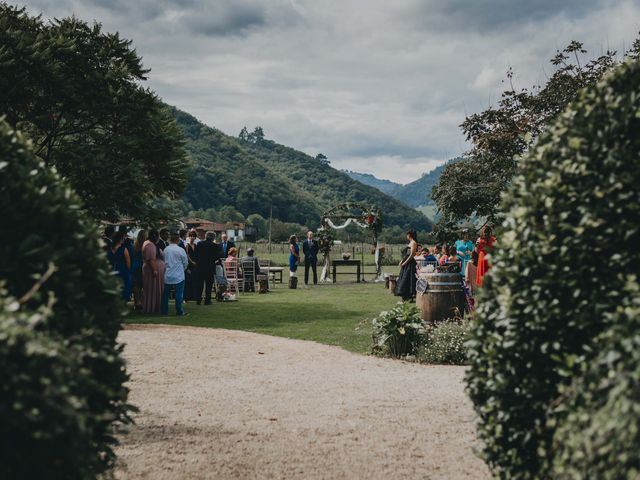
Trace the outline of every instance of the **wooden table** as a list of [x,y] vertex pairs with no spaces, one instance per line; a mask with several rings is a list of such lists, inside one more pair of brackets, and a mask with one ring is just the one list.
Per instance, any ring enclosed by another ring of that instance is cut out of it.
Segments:
[[[272,266],[268,268],[270,273],[274,273],[274,282],[276,281],[275,274],[278,274],[278,279],[279,283],[283,284],[283,277],[284,267],[276,267]],[[266,269],[268,267],[263,267]]]
[[[332,275],[333,283],[336,283],[336,278],[338,273],[337,271],[337,267],[348,266],[357,266],[357,283],[361,282],[361,260],[332,260]],[[339,274],[347,275],[352,273],[343,272]]]

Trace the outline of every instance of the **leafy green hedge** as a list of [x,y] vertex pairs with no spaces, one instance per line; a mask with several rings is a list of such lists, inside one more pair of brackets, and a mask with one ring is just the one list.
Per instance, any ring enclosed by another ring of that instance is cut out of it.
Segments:
[[472,335],[468,389],[480,419],[479,432],[484,444],[484,456],[496,475],[505,478],[584,478],[579,472],[594,472],[592,478],[622,478],[618,473],[639,471],[639,396],[638,354],[640,337],[638,310],[640,255],[640,63],[626,63],[592,89],[582,92],[578,101],[562,114],[525,159],[506,199],[507,218],[482,297]]
[[[24,140],[4,123],[0,121],[0,198],[6,230],[0,243],[0,278],[6,290],[0,297],[0,359],[3,375],[0,391],[0,478],[90,478],[110,467],[114,457],[111,447],[115,442],[112,436],[114,424],[128,421],[127,389],[123,385],[128,378],[116,339],[122,317],[115,279],[111,276],[99,242],[97,228],[82,211],[78,198],[56,174],[36,159]],[[51,308],[44,312],[41,307],[52,302]]]

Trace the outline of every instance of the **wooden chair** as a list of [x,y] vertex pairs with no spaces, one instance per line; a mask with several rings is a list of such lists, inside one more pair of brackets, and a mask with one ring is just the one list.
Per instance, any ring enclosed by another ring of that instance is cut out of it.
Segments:
[[275,273],[270,271],[271,265],[271,259],[260,259],[258,260],[261,272],[267,276],[269,284],[269,288],[275,288]]
[[238,266],[238,262],[236,258],[228,262],[226,260],[224,263],[224,269],[225,275],[227,282],[227,291],[231,292],[235,291],[236,296],[238,296],[240,291],[240,283],[241,281],[239,277]]

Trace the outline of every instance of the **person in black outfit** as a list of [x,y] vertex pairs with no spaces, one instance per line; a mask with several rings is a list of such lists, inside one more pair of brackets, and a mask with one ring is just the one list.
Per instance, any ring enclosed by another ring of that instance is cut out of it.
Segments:
[[405,301],[411,300],[416,297],[417,285],[416,271],[417,267],[415,257],[417,250],[417,238],[415,230],[409,230],[407,233],[407,239],[409,243],[406,248],[403,258],[400,264],[401,269],[398,277],[394,294],[401,297]]
[[221,243],[220,243],[222,250],[222,258],[227,258],[229,250],[236,247],[235,243],[233,241],[229,240],[227,235],[228,234],[224,233],[221,236]]
[[157,245],[159,249],[163,251],[169,244],[169,239],[170,233],[168,229],[164,228],[159,231],[159,233],[160,239],[158,240]]
[[194,254],[196,265],[196,282],[197,282],[195,295],[197,304],[200,305],[202,301],[202,294],[203,286],[205,289],[205,305],[210,305],[215,273],[216,262],[222,257],[222,251],[219,244],[214,243],[215,233],[210,231],[206,233],[205,240],[200,242],[196,245]]
[[304,280],[306,285],[308,284],[309,276],[309,269],[311,268],[313,271],[313,284],[317,286],[317,255],[319,250],[319,246],[317,241],[313,239],[313,232],[309,231],[307,234],[307,238],[303,244],[303,252],[305,256],[304,260],[305,266],[305,275]]

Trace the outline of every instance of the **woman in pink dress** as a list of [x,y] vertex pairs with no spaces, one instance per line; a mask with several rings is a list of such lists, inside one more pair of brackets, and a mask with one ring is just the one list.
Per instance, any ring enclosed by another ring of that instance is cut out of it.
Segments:
[[163,254],[159,247],[156,245],[159,235],[157,230],[153,229],[148,232],[148,240],[145,241],[142,248],[143,266],[143,287],[144,295],[143,312],[151,314],[160,313],[161,309],[161,300],[164,287],[165,266]]

